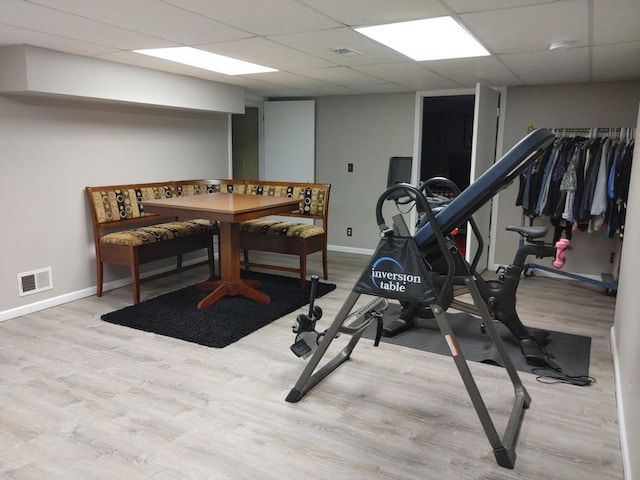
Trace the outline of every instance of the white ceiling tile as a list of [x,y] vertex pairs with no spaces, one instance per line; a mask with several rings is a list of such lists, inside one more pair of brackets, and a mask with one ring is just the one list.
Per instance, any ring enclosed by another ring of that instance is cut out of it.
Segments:
[[640,77],[640,42],[630,42],[628,43],[613,44],[593,47],[592,63],[594,73],[611,70],[634,72]]
[[285,33],[291,33],[332,28],[340,26],[339,23],[311,8],[294,0],[164,0],[169,3],[243,30],[259,35],[271,35]]
[[588,48],[575,48],[563,51],[531,53],[527,54],[511,54],[501,55],[500,58],[507,67],[526,83],[530,84],[543,78],[547,80],[543,83],[560,83],[569,79],[579,79],[579,81],[589,81],[589,59]]
[[522,85],[532,86],[537,85],[562,84],[565,83],[584,83],[592,81],[591,76],[588,71],[563,70],[555,73],[553,76],[547,75],[546,72],[542,71],[538,73],[533,73],[529,75],[523,80]]
[[[350,28],[343,27],[334,29],[296,34],[288,35],[281,35],[270,37],[273,41],[278,42],[327,60],[342,65],[358,65],[378,63],[388,63],[408,60],[405,56],[367,37],[356,32]],[[349,57],[341,56],[331,50],[337,48],[349,48],[363,54],[359,56]]]
[[107,24],[46,7],[15,0],[2,0],[4,6],[0,10],[0,23],[10,26],[18,27],[59,37],[86,42],[91,44],[123,49],[146,48],[170,46],[168,42],[159,38],[152,37],[129,29]]
[[312,89],[308,92],[313,96],[327,96],[331,95],[334,96],[351,95],[360,93],[364,93],[358,89],[337,85],[334,85],[315,89]]
[[493,10],[507,9],[531,5],[550,3],[550,0],[484,0],[480,1],[476,0],[443,0],[443,2],[451,8],[454,12],[459,13],[477,12]]
[[305,3],[325,13],[338,21],[350,26],[357,26],[374,25],[441,16],[449,14],[438,0],[331,0],[301,0]]
[[384,80],[371,76],[347,67],[341,67],[336,67],[317,69],[306,69],[295,72],[306,77],[312,78],[337,85],[359,85],[368,84],[385,83]]
[[636,0],[594,0],[593,40],[596,45],[607,44],[618,42],[629,42],[640,41],[640,1]]
[[326,82],[292,73],[284,72],[272,72],[270,73],[260,73],[251,75],[243,76],[242,77],[268,82],[273,84],[301,89],[320,88],[331,85]]
[[450,80],[438,75],[415,63],[409,63],[399,64],[390,64],[363,66],[352,67],[357,70],[383,80],[395,83],[416,90],[423,90],[445,88],[455,88],[461,86]]
[[251,35],[211,19],[157,0],[110,0],[106,2],[102,0],[32,0],[36,3],[69,13],[101,22],[108,25],[116,25],[153,36],[186,45],[191,45],[243,38]]
[[448,60],[440,60],[425,62],[420,62],[423,66],[433,72],[443,76],[466,86],[473,85],[479,81],[492,85],[502,85],[513,84],[517,77],[495,56],[487,56],[481,57]]
[[368,85],[360,85],[356,88],[363,93],[397,93],[411,91],[415,91],[419,89],[399,84],[393,83],[382,83],[384,84]]
[[577,46],[587,45],[588,39],[588,17],[587,2],[580,0],[569,0],[564,2],[549,3],[487,12],[466,14],[461,15],[462,22],[469,30],[491,53],[496,54],[523,52],[537,52],[547,50],[551,42],[560,41],[575,41]]
[[81,42],[64,37],[0,24],[0,45],[8,45],[25,44],[45,48],[78,55],[91,56],[112,52],[113,48],[91,43]]
[[284,70],[330,67],[336,65],[318,57],[299,51],[261,37],[254,37],[246,39],[209,45],[201,45],[199,48],[215,53],[232,57],[277,69]]

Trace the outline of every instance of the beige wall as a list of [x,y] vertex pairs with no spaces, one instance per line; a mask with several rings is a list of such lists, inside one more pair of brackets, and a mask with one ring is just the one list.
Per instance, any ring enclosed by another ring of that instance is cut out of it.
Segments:
[[[374,249],[380,239],[375,217],[375,205],[378,197],[386,187],[389,158],[393,156],[413,156],[413,149],[415,93],[410,93],[397,94],[321,97],[317,99],[316,114],[316,181],[332,183],[330,204],[329,245],[358,249]],[[354,236],[346,237],[346,228],[352,226]],[[347,163],[354,163],[354,170],[351,174],[347,172]]]
[[[228,137],[227,114],[213,113],[194,113],[172,110],[38,97],[0,96],[0,168],[2,179],[0,194],[4,232],[0,239],[0,313],[25,305],[67,295],[88,295],[95,286],[95,268],[91,223],[83,188],[88,185],[102,185],[209,177],[226,177],[228,173]],[[53,266],[53,290],[18,298],[17,273]],[[106,281],[128,277],[127,268],[111,266],[106,269]]]
[[[415,94],[366,95],[345,97],[322,97],[317,99],[316,175],[318,180],[332,183],[332,189],[329,243],[339,248],[371,250],[376,246],[378,239],[374,213],[376,200],[385,188],[389,157],[393,155],[413,155]],[[502,152],[506,151],[526,134],[528,125],[552,127],[614,127],[634,125],[640,93],[640,82],[603,83],[509,88],[506,95]],[[569,253],[565,271],[596,277],[611,270],[610,257],[615,248],[615,242],[602,233],[588,234],[574,235],[574,249]],[[518,186],[514,184],[499,195],[495,264],[504,264],[512,261],[518,244],[517,236],[504,230],[507,225],[518,225],[522,223],[521,208],[514,206]],[[354,163],[354,173],[347,173],[347,163]],[[353,227],[353,237],[346,237],[347,226]],[[548,224],[547,219],[539,219],[536,224]],[[550,261],[531,260],[550,265]]]
[[[82,190],[85,185],[160,180],[175,178],[228,176],[228,128],[226,114],[200,114],[116,104],[108,104],[5,95],[0,97],[0,140],[4,148],[0,160],[5,187],[0,195],[5,223],[18,230],[22,237],[4,236],[1,242],[3,272],[0,276],[0,312],[23,305],[75,292],[80,295],[94,287],[91,238],[88,216]],[[333,184],[328,243],[339,249],[372,250],[378,242],[378,230],[375,219],[375,202],[385,188],[389,157],[395,155],[413,155],[415,93],[322,97],[317,99],[316,122],[316,180]],[[568,127],[617,126],[634,125],[640,93],[640,82],[612,83],[511,88],[507,92],[503,151],[513,145],[526,133],[527,125]],[[566,270],[596,275],[608,269],[612,242],[599,233],[574,239],[575,250],[569,253]],[[500,194],[496,263],[511,262],[518,241],[503,227],[521,222],[520,209],[514,205],[516,190],[514,186]],[[54,266],[54,290],[17,299],[16,273],[47,267]],[[51,183],[52,179],[58,190],[52,201],[41,185]],[[107,279],[126,278],[127,274],[116,268],[107,271]],[[354,163],[354,173],[347,173],[347,163]],[[20,197],[19,208],[6,209],[15,202]],[[63,211],[65,230],[58,228]],[[353,228],[353,237],[346,237],[346,228]]]
[[[625,438],[625,469],[626,479],[640,479],[640,458],[637,454],[640,450],[640,404],[638,400],[640,393],[640,349],[638,345],[640,338],[640,299],[637,286],[638,276],[640,269],[640,255],[637,250],[640,243],[640,184],[640,148],[635,148],[634,153],[627,216],[637,221],[629,222],[626,227],[621,259],[620,278],[620,286],[617,297],[613,334],[616,363],[616,381],[619,412],[619,418],[624,421],[621,430]],[[640,130],[640,114],[636,127]]]
[[0,46],[0,92],[74,97],[95,100],[122,102],[213,112],[243,113],[244,109],[244,88],[171,73],[50,50],[27,45]]

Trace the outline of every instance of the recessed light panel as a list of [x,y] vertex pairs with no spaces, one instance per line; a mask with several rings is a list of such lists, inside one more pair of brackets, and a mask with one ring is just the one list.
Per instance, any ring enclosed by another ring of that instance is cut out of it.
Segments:
[[483,56],[489,55],[488,51],[479,43],[459,24],[453,18],[447,16],[378,26],[355,28],[356,31],[401,53],[417,61],[422,61]]
[[166,48],[135,50],[136,53],[147,55],[172,61],[228,75],[236,75],[271,72],[276,72],[276,69],[271,68],[224,56],[190,47],[174,47],[170,48]]

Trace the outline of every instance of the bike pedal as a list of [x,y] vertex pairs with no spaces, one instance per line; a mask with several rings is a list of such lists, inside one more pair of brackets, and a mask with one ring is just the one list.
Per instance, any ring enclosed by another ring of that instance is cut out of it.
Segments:
[[307,343],[304,339],[301,339],[296,342],[290,347],[291,351],[298,357],[302,357],[306,355],[311,352],[312,349]]

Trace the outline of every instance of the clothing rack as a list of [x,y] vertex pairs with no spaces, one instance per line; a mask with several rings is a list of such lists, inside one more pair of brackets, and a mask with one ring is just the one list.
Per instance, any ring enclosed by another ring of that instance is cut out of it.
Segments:
[[[587,138],[602,138],[607,137],[620,139],[627,142],[635,139],[635,129],[632,127],[618,127],[614,128],[606,127],[592,127],[566,128],[550,128],[551,132],[557,137],[574,137],[579,136]],[[601,273],[601,280],[597,280],[593,278],[549,267],[535,263],[529,263],[525,265],[525,276],[531,275],[533,270],[540,270],[587,283],[604,289],[605,294],[612,294],[617,291],[618,286],[611,273]],[[522,217],[522,224],[524,225],[526,216],[523,210]],[[520,246],[524,243],[521,239]]]

